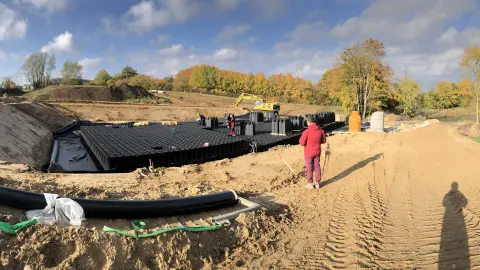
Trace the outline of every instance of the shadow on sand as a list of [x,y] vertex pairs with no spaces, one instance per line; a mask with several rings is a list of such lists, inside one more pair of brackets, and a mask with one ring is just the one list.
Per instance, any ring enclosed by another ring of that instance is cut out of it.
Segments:
[[445,209],[442,226],[438,269],[470,269],[470,259],[468,237],[466,226],[462,209],[466,207],[468,203],[467,199],[458,189],[458,183],[452,182],[451,189],[444,197],[443,202]]
[[371,157],[359,162],[351,167],[342,172],[330,179],[326,181],[321,181],[320,186],[321,188],[328,185],[340,180],[349,175],[357,170],[362,168],[366,166],[369,163],[377,160],[384,155],[383,154],[382,152]]

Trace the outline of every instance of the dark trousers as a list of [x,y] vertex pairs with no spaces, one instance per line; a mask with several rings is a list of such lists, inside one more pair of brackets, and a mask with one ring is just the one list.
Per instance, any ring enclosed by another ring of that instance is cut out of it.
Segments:
[[315,178],[316,182],[320,182],[321,180],[321,176],[320,159],[320,155],[311,158],[305,157],[304,160],[305,160],[306,172],[308,183],[313,183],[313,171],[315,171]]

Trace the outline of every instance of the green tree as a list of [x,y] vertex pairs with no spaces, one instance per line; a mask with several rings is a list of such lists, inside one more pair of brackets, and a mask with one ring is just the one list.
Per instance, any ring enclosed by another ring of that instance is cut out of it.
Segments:
[[463,56],[460,62],[462,76],[467,80],[471,81],[472,85],[472,92],[475,97],[476,105],[476,119],[478,124],[480,121],[480,113],[479,109],[480,97],[480,47],[476,45],[468,47],[464,50]]
[[[385,59],[385,48],[382,42],[372,39],[368,39],[361,43],[355,44],[352,48],[348,48],[344,50],[339,59],[338,65],[344,72],[343,80],[350,87],[349,91],[352,89],[356,92],[353,100],[344,101],[344,102],[353,104],[360,113],[364,119],[367,112],[371,110],[370,106],[376,104],[369,101],[376,98],[375,94],[380,93],[382,89],[386,89],[391,75],[391,71]],[[349,92],[345,97],[351,97]]]
[[424,94],[423,97],[423,102],[425,107],[429,109],[440,109],[440,104],[438,95],[434,90],[430,90],[430,91]]
[[82,80],[82,68],[83,68],[79,63],[75,61],[75,62],[68,60],[64,62],[61,72],[63,83],[67,85],[76,84],[80,84]]
[[446,109],[450,108],[459,107],[460,103],[460,98],[457,86],[453,83],[444,81],[439,81],[436,86],[437,102],[439,103],[436,107],[440,108],[441,109]]
[[24,72],[26,79],[32,86],[34,90],[42,88],[48,85],[50,79],[51,73],[56,67],[56,61],[54,55],[50,55],[45,52],[40,52],[32,54],[28,57],[22,67],[22,71]]
[[112,78],[108,72],[104,69],[103,69],[99,71],[95,77],[94,81],[96,85],[97,84],[102,85],[107,85],[107,82],[112,79]]
[[123,79],[130,78],[138,74],[136,70],[129,66],[125,66],[121,71],[120,77]]
[[397,101],[398,99],[400,109],[402,110],[404,115],[414,116],[416,112],[418,105],[420,93],[420,86],[416,81],[408,79],[407,74],[405,74],[405,78],[397,78],[397,82],[394,85],[395,94]]

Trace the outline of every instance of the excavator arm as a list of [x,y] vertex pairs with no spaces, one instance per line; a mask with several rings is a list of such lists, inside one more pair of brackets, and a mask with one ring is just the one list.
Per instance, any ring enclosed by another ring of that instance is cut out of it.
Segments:
[[244,99],[251,100],[258,100],[259,98],[257,96],[243,93],[236,99],[235,104],[235,106],[238,106]]

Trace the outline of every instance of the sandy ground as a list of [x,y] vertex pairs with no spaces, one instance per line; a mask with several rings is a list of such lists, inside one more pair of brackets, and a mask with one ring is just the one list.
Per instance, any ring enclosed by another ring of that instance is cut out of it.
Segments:
[[[323,149],[322,158],[323,178],[320,190],[304,190],[302,149],[298,146],[276,148],[264,153],[252,154],[233,159],[161,170],[159,176],[139,179],[137,173],[72,175],[32,173],[18,173],[6,170],[0,172],[1,184],[35,191],[60,193],[72,196],[125,199],[153,199],[202,194],[228,189],[236,189],[240,195],[263,205],[264,210],[240,216],[230,227],[218,231],[203,233],[172,232],[153,239],[134,240],[100,232],[101,224],[126,228],[128,221],[90,220],[87,228],[77,229],[37,226],[15,236],[0,235],[0,269],[42,269],[46,268],[65,269],[229,269],[233,268],[256,269],[463,269],[480,267],[480,202],[479,165],[480,145],[458,134],[454,125],[436,124],[407,132],[383,134],[378,133],[340,134],[328,138],[328,146]],[[148,224],[161,227],[170,224],[207,221],[208,213],[194,217],[148,220]],[[15,222],[21,219],[22,212],[2,207],[0,220]],[[296,172],[292,173],[281,159],[280,153]]]

